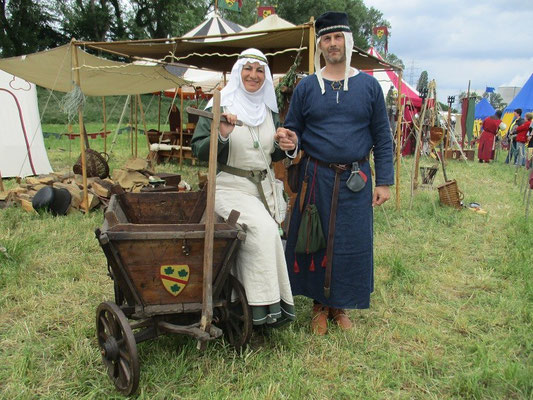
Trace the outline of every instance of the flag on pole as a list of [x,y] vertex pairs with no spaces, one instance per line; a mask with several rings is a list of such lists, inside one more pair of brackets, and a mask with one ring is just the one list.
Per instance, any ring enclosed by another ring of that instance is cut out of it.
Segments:
[[379,47],[383,48],[384,52],[384,54],[386,54],[388,50],[388,34],[389,36],[388,28],[385,26],[380,26],[378,27],[374,27],[373,30],[373,39],[374,47]]
[[486,87],[486,93],[493,93],[495,92],[495,88],[493,87]]
[[218,7],[219,9],[223,9],[240,12],[240,10],[242,6],[242,0],[217,0],[218,2]]
[[262,6],[257,8],[258,16],[258,20],[261,20],[273,14],[275,14],[275,7],[271,6]]

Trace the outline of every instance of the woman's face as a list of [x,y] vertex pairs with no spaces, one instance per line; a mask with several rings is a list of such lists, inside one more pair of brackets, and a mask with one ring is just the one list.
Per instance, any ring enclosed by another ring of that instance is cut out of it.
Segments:
[[265,79],[265,67],[256,62],[252,63],[248,62],[243,66],[241,73],[241,78],[245,89],[249,92],[255,92],[261,88]]

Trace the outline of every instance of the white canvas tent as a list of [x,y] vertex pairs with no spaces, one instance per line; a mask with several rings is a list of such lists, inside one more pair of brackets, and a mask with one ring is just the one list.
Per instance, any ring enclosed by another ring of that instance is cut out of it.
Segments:
[[0,128],[0,172],[3,177],[25,177],[31,175],[45,174],[50,173],[52,169],[45,149],[38,107],[36,90],[35,85],[13,75],[0,70]]

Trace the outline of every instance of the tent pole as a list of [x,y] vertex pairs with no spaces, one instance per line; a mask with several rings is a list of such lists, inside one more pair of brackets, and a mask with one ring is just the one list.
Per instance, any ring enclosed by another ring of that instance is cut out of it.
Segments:
[[141,118],[143,123],[146,139],[148,148],[148,151],[150,151],[150,143],[148,135],[148,132],[146,124],[145,116],[141,99],[139,94],[136,95],[139,97],[139,105],[141,114]]
[[395,187],[396,195],[396,209],[399,210],[400,208],[400,177],[401,155],[401,127],[403,115],[402,98],[402,76],[403,72],[402,70],[399,71],[398,88],[398,97],[397,95],[398,103],[397,105],[398,113],[396,128],[396,177],[395,181],[396,189]]
[[[87,216],[89,212],[88,194],[87,181],[87,175],[86,156],[85,149],[86,133],[84,128],[83,115],[83,110],[81,104],[78,108],[78,112],[80,131],[80,142],[81,158],[82,172],[83,194],[83,203],[85,210]],[[79,65],[78,60],[77,47],[75,43],[75,39],[72,39],[71,44],[73,47],[73,65],[75,72],[76,85],[81,89],[80,79],[80,75],[78,67]]]
[[135,98],[135,152],[134,154],[137,159],[138,151],[138,103],[140,100],[139,96],[138,94]]
[[315,33],[314,18],[312,15],[310,19],[309,32],[309,43],[308,47],[309,49],[308,70],[310,75],[314,73],[314,68],[315,46]]
[[103,120],[104,128],[103,126],[104,136],[104,153],[108,154],[107,153],[107,124],[106,109],[106,105],[105,98],[103,95],[102,99],[103,107]]
[[422,136],[422,131],[424,123],[425,115],[427,107],[427,98],[423,99],[422,111],[421,116],[419,120],[418,132],[416,132],[415,137],[416,141],[415,152],[415,159],[413,163],[413,169],[411,181],[411,189],[410,208],[412,207],[412,203],[415,189],[416,189],[417,185],[418,174],[417,171],[419,163],[420,155],[420,151]]
[[159,93],[158,110],[158,133],[160,133],[161,127],[161,123],[160,119],[161,115],[161,104],[162,98],[161,100],[163,93],[161,92]]
[[131,156],[133,156],[133,103],[130,97],[130,113],[129,126],[130,130],[129,131],[129,137]]
[[5,191],[3,183],[3,179],[1,175],[1,170],[0,172],[0,192],[4,192]]
[[[180,168],[182,168],[183,152],[183,121],[180,117],[179,136],[179,146],[180,144],[179,153],[179,162]],[[183,96],[183,92],[180,88],[180,116],[183,116],[183,100],[184,94]]]

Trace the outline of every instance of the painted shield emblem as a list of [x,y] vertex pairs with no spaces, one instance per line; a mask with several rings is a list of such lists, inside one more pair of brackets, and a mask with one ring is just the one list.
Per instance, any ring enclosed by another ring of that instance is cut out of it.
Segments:
[[188,265],[162,265],[160,271],[160,277],[163,284],[165,288],[170,294],[174,296],[178,296],[182,291],[188,283],[190,274]]

